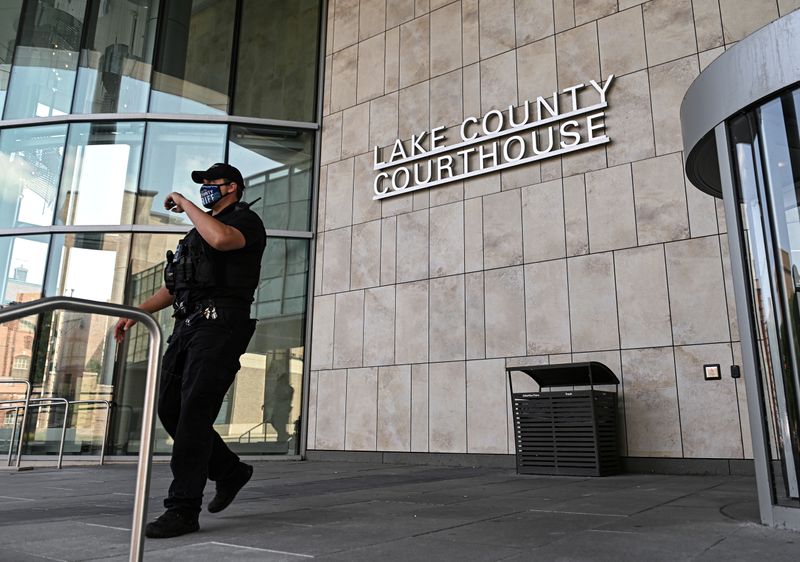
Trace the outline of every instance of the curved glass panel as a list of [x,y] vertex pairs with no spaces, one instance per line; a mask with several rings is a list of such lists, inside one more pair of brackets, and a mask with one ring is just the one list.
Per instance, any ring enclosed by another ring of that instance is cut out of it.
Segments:
[[[14,302],[27,302],[35,300],[41,297],[50,238],[47,234],[33,236],[0,237],[0,286],[0,305],[4,305]],[[0,335],[0,348],[9,341]],[[0,368],[0,374],[5,372]]]
[[228,109],[228,98],[236,2],[232,0],[176,0],[165,3],[160,28],[150,104],[150,112],[172,114],[225,114]]
[[145,125],[139,121],[118,123],[83,123],[70,125],[69,135],[55,223],[68,225],[129,224],[133,218],[136,190],[140,168]]
[[166,195],[176,190],[200,206],[199,186],[192,182],[190,175],[192,170],[207,169],[212,163],[224,161],[226,125],[212,124],[174,123],[148,123],[145,146],[143,165],[136,210],[136,224],[191,224],[185,214],[177,214],[165,210],[163,205]]
[[5,119],[44,117],[69,113],[71,107],[86,4],[86,0],[58,1],[39,0],[27,2],[22,19],[19,43],[14,58],[4,116]]
[[242,10],[241,35],[238,51],[234,112],[237,115],[310,122],[315,120],[315,109],[320,10],[320,0],[244,0]]
[[32,225],[43,226],[52,224],[53,215],[67,132],[67,125],[51,125],[47,126],[7,129],[0,131],[0,228],[7,228]]
[[18,28],[23,0],[6,0],[0,4],[0,115],[2,115],[13,57],[15,49]]
[[81,51],[73,109],[73,113],[117,113],[146,112],[156,28],[159,0],[119,0],[112,2],[94,0],[91,6],[86,32],[85,46]]
[[228,157],[229,163],[239,168],[247,186],[243,199],[250,202],[260,198],[251,208],[262,216],[267,229],[297,230],[308,231],[310,226],[310,215],[313,149],[313,133],[298,131],[287,131],[257,127],[231,126]]

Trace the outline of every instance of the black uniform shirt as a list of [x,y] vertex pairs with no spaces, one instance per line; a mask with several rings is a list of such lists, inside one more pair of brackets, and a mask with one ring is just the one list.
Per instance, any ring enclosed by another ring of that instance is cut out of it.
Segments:
[[186,237],[197,237],[205,247],[206,253],[213,262],[218,284],[214,287],[192,290],[188,295],[180,290],[176,296],[177,301],[197,302],[211,298],[223,306],[240,306],[249,308],[254,298],[254,293],[259,281],[261,260],[266,244],[266,234],[264,225],[259,215],[242,205],[232,204],[213,217],[221,222],[240,231],[245,239],[245,247],[236,250],[219,251],[212,248],[199,234],[194,228]]

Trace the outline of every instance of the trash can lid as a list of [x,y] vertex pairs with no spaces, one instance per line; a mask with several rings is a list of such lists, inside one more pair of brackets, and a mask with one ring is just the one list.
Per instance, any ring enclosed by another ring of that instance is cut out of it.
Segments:
[[526,374],[536,381],[541,388],[567,386],[620,384],[618,378],[606,365],[595,361],[565,364],[507,367],[507,372],[520,371]]

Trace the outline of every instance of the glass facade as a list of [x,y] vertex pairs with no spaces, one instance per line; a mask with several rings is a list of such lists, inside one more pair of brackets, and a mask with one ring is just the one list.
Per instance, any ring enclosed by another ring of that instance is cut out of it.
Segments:
[[[199,204],[199,190],[188,174],[216,162],[229,162],[242,171],[247,187],[243,196],[264,219],[268,240],[251,315],[260,321],[220,412],[215,427],[234,450],[244,454],[297,454],[306,349],[305,345],[315,153],[318,142],[317,103],[321,4],[319,0],[283,1],[218,0],[18,0],[0,6],[0,305],[59,295],[133,305],[142,303],[162,285],[165,255],[192,227],[186,216],[164,211],[165,195],[176,190]],[[35,395],[112,402],[106,454],[137,454],[149,339],[138,324],[119,347],[110,334],[116,319],[72,312],[58,311],[0,325],[0,377],[27,378],[33,382]],[[97,453],[104,439],[106,408],[83,404],[70,409],[65,453]],[[58,449],[64,407],[50,407],[30,415],[26,453],[55,453]],[[13,414],[4,413],[0,425],[0,450],[7,445]],[[158,425],[156,451],[169,452],[171,440]],[[170,308],[156,315],[166,335],[173,329]],[[20,389],[5,386],[0,391],[6,400]]]

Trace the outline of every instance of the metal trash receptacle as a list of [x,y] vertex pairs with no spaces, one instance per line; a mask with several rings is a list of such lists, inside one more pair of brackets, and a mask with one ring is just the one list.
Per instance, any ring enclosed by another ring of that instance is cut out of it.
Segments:
[[[605,364],[593,361],[567,364],[507,367],[511,394],[516,450],[517,474],[587,476],[605,476],[620,473],[621,467],[617,439],[617,392],[597,390],[593,387],[600,385],[619,385],[619,379]],[[541,387],[539,392],[514,392],[512,376],[513,371],[519,371],[531,377]],[[573,387],[569,390],[551,390],[565,387]],[[589,389],[576,389],[585,386]]]

